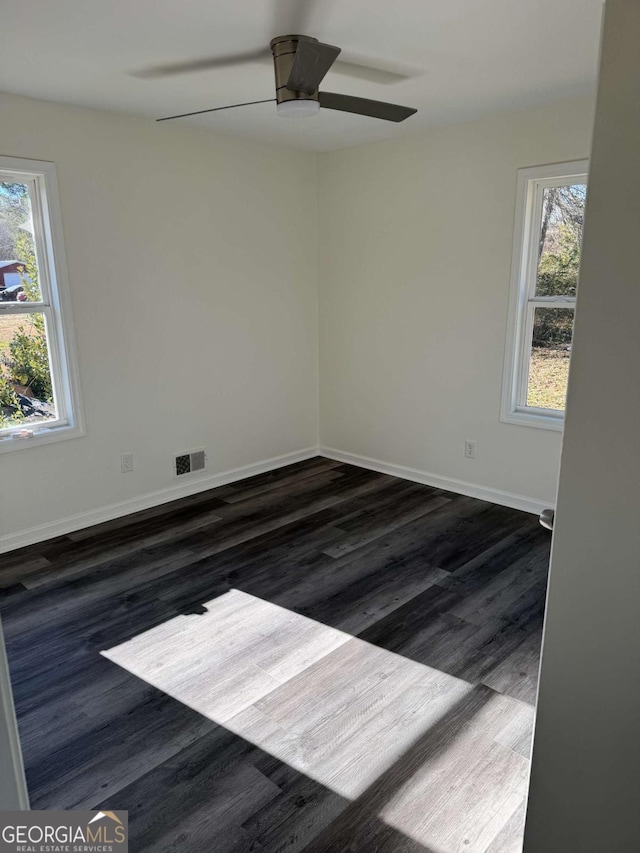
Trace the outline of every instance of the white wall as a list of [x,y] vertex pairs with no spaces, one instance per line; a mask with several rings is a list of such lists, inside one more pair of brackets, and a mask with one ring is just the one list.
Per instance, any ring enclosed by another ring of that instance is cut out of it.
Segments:
[[[499,415],[511,263],[517,168],[588,157],[594,102],[586,98],[430,131],[404,139],[324,154],[319,156],[319,272],[321,372],[321,443],[325,446],[551,504],[555,500],[561,440],[560,433],[499,423]],[[477,460],[464,459],[464,439],[477,441]]]
[[598,101],[571,374],[552,557],[525,847],[526,853],[625,853],[640,850],[640,526],[638,519],[640,507],[640,394],[638,389],[640,293],[638,246],[640,231],[640,50],[640,4],[635,0],[608,0]]
[[[418,134],[410,138],[320,155],[305,154],[214,135],[207,131],[1,95],[0,154],[55,161],[58,173],[88,436],[0,456],[0,489],[12,492],[0,515],[0,551],[100,519],[104,507],[111,516],[171,497],[173,454],[206,446],[212,475],[317,445],[318,412],[318,288],[320,301],[322,445],[476,485],[507,501],[510,494],[553,503],[561,438],[558,434],[498,422],[510,269],[517,167],[587,156],[593,103],[582,99]],[[120,474],[120,453],[135,453],[135,472]],[[478,460],[463,459],[464,438],[477,440]]]
[[[20,543],[16,536],[22,530],[174,486],[171,464],[174,453],[206,446],[212,474],[317,445],[316,169],[314,156],[217,136],[194,129],[4,95],[0,96],[0,154],[54,161],[57,167],[87,430],[84,438],[3,454],[0,458],[1,492],[0,549]],[[135,471],[125,475],[120,474],[120,453],[135,453]]]

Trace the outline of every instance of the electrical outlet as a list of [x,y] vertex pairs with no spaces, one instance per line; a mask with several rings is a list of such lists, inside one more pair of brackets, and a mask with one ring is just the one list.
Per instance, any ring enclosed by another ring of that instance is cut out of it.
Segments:
[[476,442],[471,440],[465,440],[464,453],[465,457],[471,459],[476,459]]
[[134,467],[133,458],[133,453],[127,453],[121,455],[121,472],[124,473],[132,472]]

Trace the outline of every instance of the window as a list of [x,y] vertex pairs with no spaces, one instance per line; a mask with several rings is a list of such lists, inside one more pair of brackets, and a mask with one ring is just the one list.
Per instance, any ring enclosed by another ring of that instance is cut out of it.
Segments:
[[508,422],[561,430],[563,426],[584,218],[588,164],[586,160],[519,170],[512,279],[501,419]]
[[66,272],[54,164],[0,156],[0,452],[82,434],[77,382],[66,280]]

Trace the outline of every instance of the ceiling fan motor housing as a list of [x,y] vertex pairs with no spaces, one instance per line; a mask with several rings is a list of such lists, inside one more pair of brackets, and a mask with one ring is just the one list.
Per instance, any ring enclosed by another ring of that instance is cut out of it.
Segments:
[[287,88],[286,84],[289,79],[299,41],[318,42],[316,38],[300,35],[285,35],[274,38],[269,44],[273,55],[275,76],[276,96],[277,105],[292,100],[306,100],[319,101],[319,93],[317,89],[314,93],[308,94]]

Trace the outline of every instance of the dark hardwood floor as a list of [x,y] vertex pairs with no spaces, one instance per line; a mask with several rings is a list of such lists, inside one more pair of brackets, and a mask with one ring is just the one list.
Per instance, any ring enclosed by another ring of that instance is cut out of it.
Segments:
[[550,539],[531,515],[324,459],[317,458],[0,557],[0,601],[32,808],[129,809],[131,853],[174,851],[324,853],[518,853],[520,849]]

